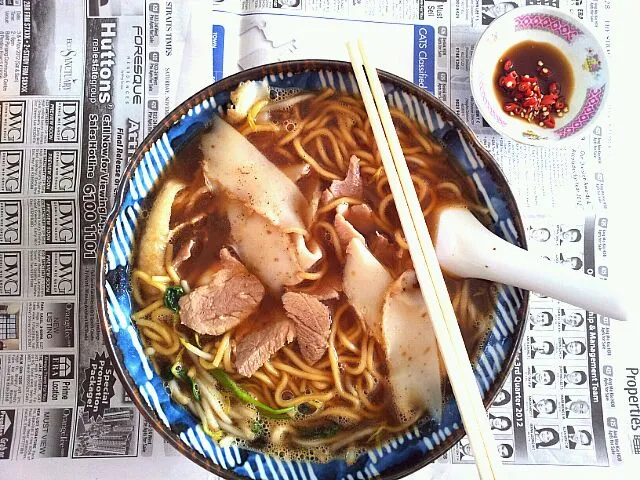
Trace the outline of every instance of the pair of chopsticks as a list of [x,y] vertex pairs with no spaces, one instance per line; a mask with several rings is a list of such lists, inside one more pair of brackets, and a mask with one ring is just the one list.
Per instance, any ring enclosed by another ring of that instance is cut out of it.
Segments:
[[490,431],[488,420],[454,311],[423,214],[376,70],[368,60],[362,41],[358,41],[358,49],[351,41],[346,44],[357,82],[381,157],[383,166],[387,176],[396,208],[409,249],[424,301],[431,319],[439,347],[474,455],[480,479],[496,479],[501,465],[494,438]]

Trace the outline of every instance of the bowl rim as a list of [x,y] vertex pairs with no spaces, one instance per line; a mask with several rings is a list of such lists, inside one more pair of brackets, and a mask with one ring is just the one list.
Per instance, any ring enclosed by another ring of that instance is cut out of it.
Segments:
[[[180,103],[151,130],[135,150],[122,174],[110,212],[105,221],[100,237],[96,263],[97,271],[95,284],[97,311],[104,343],[120,382],[138,410],[160,436],[183,455],[204,469],[226,479],[241,480],[245,478],[219,465],[185,445],[174,432],[160,421],[147,405],[125,366],[122,354],[112,334],[107,314],[104,284],[106,277],[106,254],[115,223],[130,184],[129,180],[151,147],[192,108],[219,92],[232,90],[242,81],[259,79],[272,74],[288,73],[297,74],[306,71],[324,70],[342,72],[352,72],[351,64],[344,61],[320,59],[278,61],[238,72],[207,86]],[[450,107],[433,95],[405,79],[389,72],[378,70],[381,81],[393,84],[422,101],[441,115],[444,121],[449,121],[460,131],[482,160],[507,201],[522,248],[527,249],[527,242],[522,217],[514,195],[503,173],[495,159],[480,142],[474,133]],[[485,410],[490,406],[494,398],[503,386],[515,363],[524,334],[530,294],[529,290],[521,289],[524,293],[521,305],[517,313],[515,330],[512,335],[513,345],[503,360],[505,366],[496,377],[483,402]],[[380,478],[393,480],[405,477],[421,469],[434,461],[452,448],[467,433],[462,422],[460,427],[419,461],[410,466],[393,466],[389,472],[382,472]]]
[[[609,70],[606,52],[593,29],[583,21],[566,12],[554,7],[538,5],[528,5],[513,9],[497,18],[485,29],[476,43],[469,67],[469,81],[474,101],[483,119],[488,123],[495,133],[525,145],[541,147],[566,146],[579,141],[584,135],[579,134],[561,138],[534,140],[524,137],[512,136],[489,116],[483,104],[475,100],[480,97],[479,87],[474,79],[480,75],[478,72],[477,47],[491,35],[500,25],[509,21],[515,16],[533,12],[546,13],[570,20],[581,28],[586,34],[592,38],[601,51],[605,53],[602,60],[602,69],[609,84]],[[581,129],[586,133],[588,128],[592,127],[606,108],[606,101],[610,90],[610,86],[604,90],[601,104],[595,114]],[[509,42],[509,46],[514,45]]]

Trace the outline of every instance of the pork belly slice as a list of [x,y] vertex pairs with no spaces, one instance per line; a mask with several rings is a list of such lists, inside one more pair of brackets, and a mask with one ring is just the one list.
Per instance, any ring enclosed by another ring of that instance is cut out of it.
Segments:
[[255,273],[272,294],[281,296],[284,286],[294,285],[302,281],[299,273],[308,271],[322,256],[321,250],[315,244],[306,245],[303,233],[310,224],[317,202],[313,194],[315,190],[314,185],[307,185],[312,205],[289,175],[295,178],[309,168],[304,164],[299,164],[300,172],[286,172],[270,161],[252,144],[232,126],[218,116],[213,116],[210,130],[202,136],[200,147],[203,153],[202,165],[207,185],[214,190],[221,190],[228,199],[227,213],[231,231],[232,242],[240,258],[250,271]]

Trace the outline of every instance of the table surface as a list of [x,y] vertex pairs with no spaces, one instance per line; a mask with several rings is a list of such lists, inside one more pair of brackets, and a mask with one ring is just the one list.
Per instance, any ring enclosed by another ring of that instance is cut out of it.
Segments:
[[[638,38],[635,31],[639,28],[635,23],[640,16],[640,5],[634,1],[612,0],[592,0],[608,4],[613,11],[615,30],[612,34],[612,50],[610,64],[613,87],[608,100],[612,106],[614,143],[612,158],[607,159],[607,172],[611,207],[609,211],[614,234],[611,239],[611,264],[617,278],[627,280],[630,285],[636,284],[634,276],[636,265],[640,266],[635,250],[637,234],[640,230],[634,216],[630,222],[633,192],[637,190],[635,179],[640,178],[640,162],[632,144],[638,135],[637,119],[640,103],[637,86],[640,81],[640,69],[636,62]],[[115,464],[107,459],[74,460],[74,478],[93,479],[125,477],[129,479],[178,478],[182,480],[201,480],[218,478],[178,455],[168,458],[158,451],[158,458],[141,458],[131,462]],[[513,465],[504,467],[504,478],[517,473],[518,480],[566,477],[580,478],[580,476],[611,475],[615,478],[638,478],[637,470],[640,465],[640,457],[628,461],[621,467],[612,467],[614,471],[601,467],[594,467],[531,465]],[[48,461],[11,462],[0,469],[0,478],[62,478],[66,459],[45,459]],[[478,478],[474,465],[436,465],[431,465],[408,477],[415,480],[431,478],[444,479],[459,479]],[[631,342],[640,337],[640,308],[634,308],[631,317],[635,334],[630,336]],[[640,361],[640,356],[635,353],[636,366]]]

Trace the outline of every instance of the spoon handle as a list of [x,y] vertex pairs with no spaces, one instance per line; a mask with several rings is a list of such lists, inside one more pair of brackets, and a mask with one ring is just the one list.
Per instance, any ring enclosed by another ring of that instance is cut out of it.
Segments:
[[535,254],[514,245],[496,236],[483,226],[467,209],[446,209],[441,214],[436,239],[436,252],[442,268],[455,275],[466,278],[480,278],[522,288],[548,296],[601,315],[620,320],[626,320],[628,314],[621,297],[616,291],[611,281],[605,281],[544,260]]

